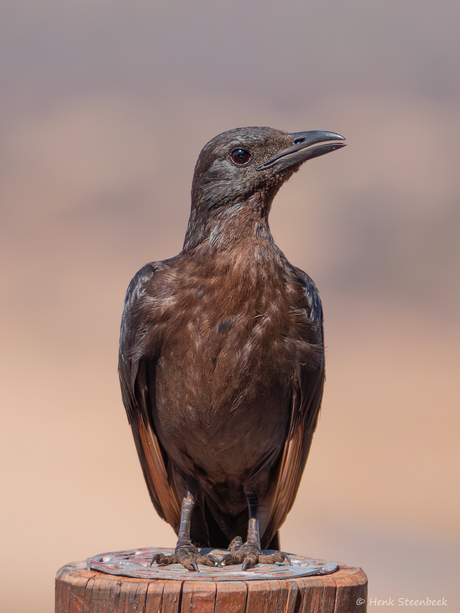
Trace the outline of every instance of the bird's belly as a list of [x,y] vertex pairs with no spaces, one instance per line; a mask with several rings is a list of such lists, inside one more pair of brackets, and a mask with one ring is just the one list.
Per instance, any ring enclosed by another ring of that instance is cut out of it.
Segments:
[[226,373],[219,370],[207,375],[207,380],[203,381],[204,372],[191,369],[184,373],[175,367],[175,376],[171,376],[171,367],[167,367],[167,377],[157,372],[155,428],[166,453],[182,471],[192,474],[200,474],[204,479],[211,474],[213,483],[248,481],[262,467],[271,468],[278,458],[286,439],[290,416],[290,398],[282,382],[275,379],[270,385],[264,385],[265,379],[257,370],[246,377],[237,369],[228,369]]

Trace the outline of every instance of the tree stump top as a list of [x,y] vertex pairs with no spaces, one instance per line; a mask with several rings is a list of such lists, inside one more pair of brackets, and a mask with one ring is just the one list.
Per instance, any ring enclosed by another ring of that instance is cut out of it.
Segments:
[[232,581],[182,581],[132,578],[106,574],[88,569],[85,561],[64,566],[58,573],[56,580],[56,613],[262,613],[270,612],[299,613],[366,613],[367,578],[362,569],[341,565],[338,571],[329,575],[272,580]]

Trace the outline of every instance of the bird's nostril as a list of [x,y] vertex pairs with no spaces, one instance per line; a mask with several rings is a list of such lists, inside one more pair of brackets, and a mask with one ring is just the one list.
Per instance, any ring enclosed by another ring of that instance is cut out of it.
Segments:
[[303,138],[298,138],[294,139],[294,144],[300,144],[304,142],[305,140],[305,138],[301,137]]

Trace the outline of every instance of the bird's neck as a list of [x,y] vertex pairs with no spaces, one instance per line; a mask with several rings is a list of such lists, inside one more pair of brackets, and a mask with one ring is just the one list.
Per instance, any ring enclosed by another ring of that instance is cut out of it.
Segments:
[[183,254],[201,245],[209,249],[221,252],[240,248],[243,244],[268,242],[273,244],[273,238],[270,231],[268,220],[268,216],[275,193],[271,194],[257,192],[244,199],[210,210],[204,210],[199,205],[192,208],[184,243]]

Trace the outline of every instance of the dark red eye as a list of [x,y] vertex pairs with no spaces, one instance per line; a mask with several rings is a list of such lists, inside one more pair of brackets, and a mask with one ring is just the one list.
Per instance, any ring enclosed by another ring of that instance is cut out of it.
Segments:
[[231,154],[231,158],[234,163],[240,165],[246,164],[250,159],[251,158],[251,154],[246,150],[239,148],[234,150]]

